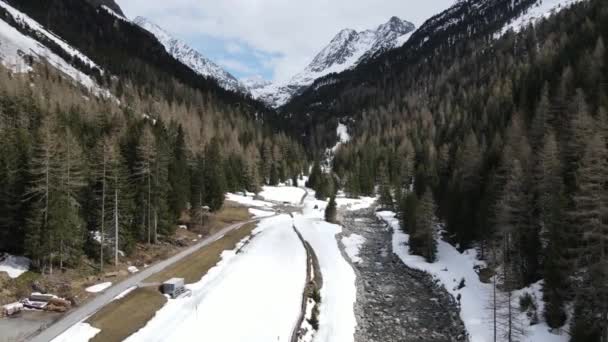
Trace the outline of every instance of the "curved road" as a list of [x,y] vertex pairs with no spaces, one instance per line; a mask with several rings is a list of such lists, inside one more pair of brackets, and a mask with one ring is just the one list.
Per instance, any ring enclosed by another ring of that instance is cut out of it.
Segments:
[[257,222],[257,219],[231,225],[221,230],[196,244],[165,260],[157,263],[147,268],[117,284],[109,288],[90,301],[79,307],[71,311],[66,315],[51,325],[34,336],[30,336],[29,341],[34,342],[47,342],[52,340],[73,326],[84,320],[95,313],[113,300],[117,296],[131,287],[136,286],[149,277],[184,259],[184,258],[218,240],[231,231],[236,230],[249,223]]

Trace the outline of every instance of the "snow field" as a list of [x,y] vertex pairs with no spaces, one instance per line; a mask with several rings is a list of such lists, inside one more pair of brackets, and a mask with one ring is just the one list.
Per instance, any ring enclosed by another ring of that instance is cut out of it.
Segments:
[[263,208],[272,208],[275,204],[268,202],[254,199],[255,194],[240,194],[228,193],[226,196],[226,200],[228,200],[245,206],[249,206]]
[[259,195],[266,200],[275,202],[284,203],[288,203],[294,205],[299,205],[306,192],[306,191],[300,188],[288,186],[280,186],[276,187],[268,186],[264,186],[262,191]]
[[[312,341],[319,342],[347,342],[354,341],[354,336],[356,325],[356,320],[354,312],[354,305],[356,301],[356,276],[353,269],[343,256],[339,248],[336,236],[342,232],[342,227],[326,222],[322,219],[327,202],[315,200],[314,195],[310,194],[304,203],[303,215],[295,215],[294,224],[303,237],[313,248],[318,259],[323,279],[323,285],[321,289],[321,298],[319,320],[319,328]],[[319,208],[314,209],[315,205]]]
[[98,334],[101,330],[97,328],[93,327],[87,323],[81,322],[71,327],[63,333],[50,342],[87,342]]
[[[468,250],[461,253],[454,247],[441,239],[438,239],[437,263],[429,263],[422,257],[410,254],[408,245],[409,235],[403,232],[394,212],[378,212],[377,216],[391,226],[394,232],[392,244],[393,252],[409,267],[427,272],[442,283],[448,292],[456,298],[460,295],[461,310],[460,315],[470,335],[470,342],[486,342],[493,341],[493,332],[490,307],[492,296],[492,285],[481,282],[475,270],[475,266],[485,266],[484,262],[478,260],[477,253],[474,249]],[[526,326],[526,335],[521,342],[566,342],[570,339],[566,333],[551,333],[546,323],[542,322],[533,326]],[[542,302],[541,283],[537,283],[528,288],[523,289],[514,293],[514,297],[517,302],[521,295],[527,292],[537,299],[539,317],[542,312]],[[522,322],[530,321],[523,312],[520,317]],[[463,278],[466,285],[461,289],[457,288]]]
[[[243,241],[235,250],[222,253],[222,261],[202,278],[200,282],[186,286],[193,292],[192,297],[170,300],[145,327],[127,339],[127,341],[182,341],[265,342],[269,341],[288,342],[300,314],[302,294],[304,290],[306,277],[306,251],[292,228],[293,220],[287,214],[275,217],[263,219],[253,233],[255,237],[246,246]],[[235,252],[242,246],[242,252]]]

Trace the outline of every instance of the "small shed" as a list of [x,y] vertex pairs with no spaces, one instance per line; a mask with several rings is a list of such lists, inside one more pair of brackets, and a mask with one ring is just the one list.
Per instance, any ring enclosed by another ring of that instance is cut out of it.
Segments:
[[167,294],[173,298],[177,298],[178,297],[185,292],[184,282],[184,278],[173,278],[168,280],[162,284],[162,290],[163,294]]

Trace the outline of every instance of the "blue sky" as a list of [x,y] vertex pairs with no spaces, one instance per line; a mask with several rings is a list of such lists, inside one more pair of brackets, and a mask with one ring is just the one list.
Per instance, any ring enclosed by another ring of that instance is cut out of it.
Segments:
[[179,37],[186,41],[194,48],[227,70],[232,74],[238,78],[243,78],[253,76],[260,76],[266,79],[272,79],[274,75],[274,66],[268,61],[272,61],[282,57],[280,53],[270,53],[257,50],[246,44],[235,39],[215,38],[208,35],[200,34],[191,36],[187,34]]
[[144,16],[192,46],[239,78],[258,75],[270,80],[281,81],[289,78],[304,68],[314,57],[341,29],[348,28],[359,30],[374,28],[387,21],[393,15],[412,22],[418,26],[431,16],[450,6],[455,0],[240,0],[116,0],[128,17]]

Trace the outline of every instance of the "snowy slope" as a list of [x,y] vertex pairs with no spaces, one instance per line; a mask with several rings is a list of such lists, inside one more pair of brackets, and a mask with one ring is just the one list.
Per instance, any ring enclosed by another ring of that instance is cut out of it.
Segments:
[[[3,65],[17,72],[31,72],[31,68],[26,62],[27,55],[39,61],[44,60],[61,72],[96,94],[109,96],[107,90],[101,89],[92,78],[75,68],[68,62],[54,53],[48,48],[39,42],[30,37],[23,34],[3,20],[0,20],[0,59]],[[60,47],[68,54],[74,58],[78,59],[90,67],[102,70],[94,62],[82,53],[52,33],[48,31],[36,21],[9,5],[4,1],[0,1],[0,7],[7,11],[19,25],[26,27],[35,32],[40,36],[52,41]]]
[[517,33],[527,26],[545,18],[549,17],[553,14],[574,4],[584,0],[538,0],[535,4],[530,7],[525,13],[513,20],[502,29],[502,31],[497,34],[498,36],[502,35],[508,31],[512,30]]
[[382,52],[401,46],[416,27],[411,23],[393,16],[387,23],[381,25],[374,30],[367,30],[359,32],[351,29],[345,29],[339,32],[324,49],[320,51],[309,65],[302,71],[286,82],[277,84],[270,83],[260,87],[258,82],[255,88],[250,89],[251,95],[274,107],[279,107],[285,104],[295,95],[310,85],[317,79],[332,73],[338,73],[356,66]]
[[216,80],[220,86],[227,90],[246,93],[247,89],[232,75],[191,47],[184,42],[171,36],[170,34],[160,27],[147,19],[142,17],[137,17],[133,22],[148,31],[152,33],[172,56],[179,61],[190,68],[197,73],[205,77],[211,78]]

